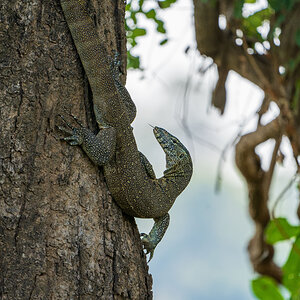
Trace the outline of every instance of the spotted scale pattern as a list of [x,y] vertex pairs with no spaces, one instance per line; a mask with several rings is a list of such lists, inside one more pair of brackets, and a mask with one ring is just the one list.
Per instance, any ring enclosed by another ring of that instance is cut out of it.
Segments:
[[91,19],[88,15],[85,6],[87,1],[81,0],[61,0],[62,7],[75,44],[93,92],[94,111],[97,121],[101,128],[97,136],[90,133],[86,128],[68,128],[60,127],[60,129],[69,134],[65,139],[72,145],[81,145],[84,150],[93,162],[104,167],[104,173],[108,187],[114,199],[125,213],[134,217],[147,218],[153,218],[155,223],[149,234],[142,234],[142,242],[151,259],[155,248],[163,236],[169,224],[169,217],[168,213],[178,195],[183,191],[189,182],[192,175],[192,162],[189,152],[179,140],[164,129],[157,127],[153,127],[154,134],[166,155],[166,170],[163,177],[157,179],[151,165],[145,156],[138,151],[132,128],[130,124],[135,115],[135,111],[131,104],[125,105],[126,101],[132,101],[124,86],[120,89],[120,83],[116,78],[115,72],[112,68],[107,55]]
[[104,121],[106,125],[114,125],[117,123],[129,122],[127,114],[123,114],[125,105],[120,98],[117,88],[116,88],[110,66],[106,49],[101,43],[95,27],[92,20],[88,14],[86,8],[86,1],[74,0],[61,0],[61,5],[78,53],[90,84],[93,95],[94,104],[98,109],[96,112],[96,119],[99,124]]

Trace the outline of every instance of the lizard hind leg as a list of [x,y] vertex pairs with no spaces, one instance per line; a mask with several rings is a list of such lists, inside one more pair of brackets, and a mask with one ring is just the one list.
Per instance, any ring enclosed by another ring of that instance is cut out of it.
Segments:
[[121,59],[120,55],[117,51],[113,51],[114,55],[113,57],[109,57],[109,60],[112,77],[113,77],[115,86],[124,104],[125,104],[126,110],[130,123],[132,123],[136,116],[136,107],[129,93],[126,88],[122,83],[120,77],[121,73],[119,68],[121,65]]
[[141,233],[141,237],[143,246],[146,251],[146,254],[150,253],[150,256],[148,262],[152,259],[154,252],[154,251],[156,247],[163,237],[169,225],[170,219],[170,217],[168,213],[163,216],[158,218],[154,218],[154,222],[155,222],[149,234]]

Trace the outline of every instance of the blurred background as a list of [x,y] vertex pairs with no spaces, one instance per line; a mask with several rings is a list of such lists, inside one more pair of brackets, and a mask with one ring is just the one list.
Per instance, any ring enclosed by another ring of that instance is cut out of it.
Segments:
[[[127,87],[138,109],[137,117],[133,125],[139,149],[145,154],[154,167],[157,177],[162,176],[165,166],[164,153],[155,139],[149,124],[165,128],[181,140],[188,148],[192,156],[194,164],[194,173],[190,184],[178,198],[170,211],[171,219],[169,229],[155,251],[154,257],[149,265],[153,280],[154,300],[180,299],[231,300],[256,299],[252,294],[249,281],[255,277],[247,255],[247,245],[254,229],[248,213],[247,192],[246,186],[234,163],[234,145],[237,135],[254,130],[257,119],[256,112],[264,98],[261,90],[232,71],[226,83],[228,101],[224,116],[220,116],[210,105],[211,94],[217,79],[217,73],[214,66],[209,68],[205,73],[201,72],[212,62],[208,59],[202,58],[196,50],[193,23],[193,10],[191,1],[180,0],[169,9],[162,12],[168,32],[169,42],[163,46],[158,46],[161,39],[150,22],[147,35],[139,39],[139,44],[135,49],[135,53],[141,55],[141,63],[145,71],[128,71]],[[271,206],[290,181],[295,171],[294,163],[286,159],[283,165],[276,169],[271,191]],[[276,211],[277,215],[284,216],[290,211],[296,211],[297,192],[295,188],[291,188],[285,194]],[[259,147],[259,153],[263,158],[263,164],[267,169],[270,159],[270,153],[273,146],[272,142],[267,142]],[[290,248],[289,243],[280,243],[276,258],[277,263],[285,261]],[[136,219],[141,232],[148,232],[153,224],[152,220]],[[266,123],[279,114],[275,103],[263,118]],[[281,151],[293,158],[288,142],[284,141]],[[148,20],[142,18],[143,26],[147,26]],[[265,5],[263,1],[259,1],[254,5]],[[252,4],[246,9],[257,9]],[[296,216],[290,216],[292,221],[296,220]]]

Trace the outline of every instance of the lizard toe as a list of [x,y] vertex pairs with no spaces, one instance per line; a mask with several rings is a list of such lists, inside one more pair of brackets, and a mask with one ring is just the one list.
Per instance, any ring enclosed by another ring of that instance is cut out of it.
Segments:
[[149,235],[145,234],[146,233],[142,233],[140,234],[142,238],[141,238],[144,250],[146,250],[145,255],[150,254],[150,256],[148,262],[153,258],[154,250],[156,246],[156,244],[152,241],[150,240]]

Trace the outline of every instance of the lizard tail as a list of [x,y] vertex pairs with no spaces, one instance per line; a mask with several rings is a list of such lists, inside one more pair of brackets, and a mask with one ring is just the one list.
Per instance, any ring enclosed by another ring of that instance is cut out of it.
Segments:
[[92,19],[87,12],[85,0],[61,0],[61,5],[74,42],[92,90],[94,101],[94,106],[103,114],[100,119],[105,121],[109,124],[114,124],[121,121],[116,119],[116,116],[121,115],[125,109],[123,104],[120,100],[118,92],[115,85],[106,49],[101,42]]

